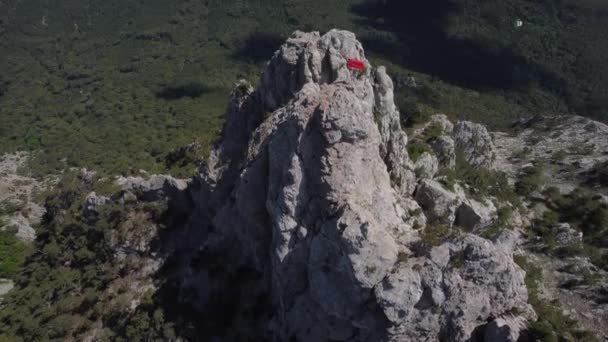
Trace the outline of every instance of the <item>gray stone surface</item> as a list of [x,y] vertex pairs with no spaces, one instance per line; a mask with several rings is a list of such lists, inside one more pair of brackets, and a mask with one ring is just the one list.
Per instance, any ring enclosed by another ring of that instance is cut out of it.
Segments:
[[578,244],[582,243],[583,239],[583,233],[573,228],[567,223],[560,223],[553,227],[556,242],[561,246],[566,246]]
[[527,322],[525,318],[518,316],[509,316],[502,318],[498,318],[489,323],[485,329],[483,341],[486,342],[518,342],[522,333],[527,327]]
[[[248,288],[248,297],[236,290],[240,305],[234,315],[240,323],[233,326],[231,333],[245,332],[279,340],[319,341],[432,340],[465,341],[488,317],[499,317],[514,307],[526,307],[527,294],[523,280],[523,271],[513,263],[510,244],[495,243],[470,235],[456,238],[430,250],[419,250],[419,231],[425,229],[426,220],[453,224],[456,211],[466,198],[458,185],[453,193],[432,178],[437,171],[439,161],[430,154],[424,164],[425,179],[416,180],[415,169],[406,152],[407,136],[400,126],[393,98],[393,85],[384,68],[372,68],[353,33],[333,30],[325,34],[295,32],[277,52],[267,66],[258,90],[234,91],[227,113],[226,127],[234,127],[235,135],[223,135],[191,192],[198,209],[204,208],[209,212],[212,230],[198,251],[217,260],[230,260],[211,278],[205,268],[191,269],[184,285],[197,293],[197,307],[207,308],[216,296],[226,295],[227,283],[247,267],[249,276],[239,275],[240,286]],[[270,298],[272,318],[269,322],[245,315],[256,297],[263,294]],[[347,58],[362,59],[367,67],[364,71],[349,70],[346,65]],[[448,132],[452,124],[444,122]]]
[[429,222],[436,222],[450,226],[452,226],[456,218],[456,212],[466,198],[464,193],[458,185],[455,186],[455,191],[448,190],[443,184],[435,180],[425,179],[420,182],[415,195],[415,199],[423,209]]
[[467,199],[459,206],[456,212],[455,224],[464,228],[470,231],[478,231],[491,225],[496,218],[497,210],[493,203],[487,199],[483,202],[471,199]]
[[488,319],[505,315],[514,307],[521,308],[533,316],[532,310],[527,303],[527,292],[524,281],[524,272],[512,262],[510,246],[492,242],[473,235],[463,235],[430,250],[428,257],[411,258],[390,274],[376,287],[375,292],[379,305],[391,323],[392,341],[418,341],[435,340],[436,335],[446,341],[468,341],[476,329],[485,325]]
[[8,279],[0,279],[0,304],[1,302],[2,296],[6,295],[8,292],[14,288],[14,284],[12,280]]
[[95,192],[91,192],[85,199],[82,210],[82,214],[85,219],[89,220],[93,220],[97,218],[99,214],[99,209],[104,205],[110,201],[110,198],[105,196],[98,196]]
[[417,160],[414,166],[415,166],[416,174],[418,178],[428,178],[432,179],[437,173],[439,169],[439,162],[437,158],[433,155],[425,151]]
[[492,168],[495,166],[496,157],[496,153],[493,141],[486,127],[482,125],[466,121],[458,121],[454,127],[452,137],[454,140],[456,148],[462,152],[465,158],[471,165],[479,167]]
[[455,145],[454,140],[449,136],[443,135],[429,143],[430,145],[436,155],[437,155],[440,167],[450,169],[454,169],[456,161],[455,149]]

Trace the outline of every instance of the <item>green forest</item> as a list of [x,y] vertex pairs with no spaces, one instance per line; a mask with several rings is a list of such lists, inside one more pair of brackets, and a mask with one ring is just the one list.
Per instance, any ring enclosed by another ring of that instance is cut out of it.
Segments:
[[[229,91],[236,80],[243,77],[255,82],[262,68],[280,43],[296,29],[326,31],[335,27],[355,31],[373,64],[386,64],[396,84],[398,105],[409,124],[430,113],[443,112],[454,118],[468,118],[500,129],[517,117],[538,114],[581,114],[606,121],[608,104],[608,33],[601,24],[608,16],[608,4],[598,0],[487,0],[432,0],[428,1],[364,0],[322,1],[318,0],[152,1],[30,1],[8,0],[0,2],[0,153],[26,149],[35,153],[31,171],[38,177],[70,167],[87,167],[110,173],[129,173],[142,169],[185,176],[195,172],[191,163],[176,168],[165,163],[168,152],[198,140],[203,156],[219,130]],[[407,87],[407,78],[414,76],[418,87]]]
[[[11,230],[0,232],[0,277],[13,279],[18,289],[4,298],[7,304],[0,312],[0,341],[77,339],[103,324],[102,341],[172,340],[177,332],[187,335],[218,333],[212,323],[192,324],[192,317],[200,320],[199,312],[162,311],[163,306],[176,305],[174,284],[158,282],[168,297],[147,293],[136,310],[126,314],[130,299],[122,291],[121,272],[141,266],[115,261],[112,237],[127,222],[135,227],[169,229],[166,203],[127,202],[106,207],[94,223],[84,219],[82,203],[87,193],[122,196],[117,189],[101,189],[97,182],[109,174],[167,173],[184,178],[196,173],[196,160],[204,158],[221,128],[230,90],[238,79],[246,78],[255,84],[269,57],[294,30],[325,32],[333,28],[355,31],[373,65],[386,65],[394,83],[403,125],[410,127],[441,111],[452,118],[478,121],[494,129],[507,129],[516,118],[537,115],[581,115],[608,122],[608,31],[604,28],[608,15],[608,2],[601,0],[246,0],[140,0],[1,0],[0,11],[0,153],[28,150],[33,156],[26,171],[37,178],[64,173],[54,190],[40,195],[49,211],[37,229],[37,240],[31,245],[19,241]],[[565,196],[551,188],[545,189],[547,214],[532,224],[530,235],[546,244],[545,253],[558,257],[583,255],[606,271],[608,264],[599,250],[607,232],[608,208],[582,189]],[[541,188],[540,172],[521,178],[513,190],[503,173],[473,168],[459,157],[455,171],[441,171],[445,185],[452,188],[457,180],[466,184],[469,197],[492,196],[521,207],[520,199]],[[590,341],[560,310],[537,296],[541,272],[525,259],[517,260],[526,271],[530,300],[541,317],[532,332],[542,341],[553,341],[559,335],[543,334],[552,331]],[[552,228],[558,222],[567,222],[585,234],[583,242],[571,248],[557,248]],[[433,139],[433,129],[407,146],[412,160],[430,149],[426,140]],[[65,169],[83,167],[96,171],[97,188],[81,179],[79,171]],[[430,246],[441,238],[442,227],[432,227],[424,237]],[[512,209],[502,207],[492,233],[502,228]],[[196,141],[197,149],[173,153]],[[0,206],[0,217],[14,210]],[[597,182],[607,173],[598,169]],[[98,298],[105,291],[113,295]]]

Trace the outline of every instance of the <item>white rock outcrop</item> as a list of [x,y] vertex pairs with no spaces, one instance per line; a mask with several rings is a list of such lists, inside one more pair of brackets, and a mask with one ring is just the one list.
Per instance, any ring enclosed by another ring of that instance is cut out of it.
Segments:
[[496,159],[496,153],[493,141],[485,126],[467,121],[458,121],[454,127],[452,137],[454,140],[456,148],[462,152],[466,160],[472,165],[476,167],[484,167],[490,169],[494,167]]
[[[332,30],[326,34],[295,32],[275,54],[264,71],[259,87],[255,90],[242,80],[232,94],[221,139],[216,145],[204,170],[189,188],[196,208],[201,214],[195,226],[205,238],[196,251],[197,260],[209,260],[186,268],[181,292],[194,294],[194,307],[211,312],[217,307],[231,311],[232,320],[226,339],[244,336],[274,340],[319,341],[429,340],[466,341],[477,327],[485,325],[490,317],[502,317],[514,307],[526,307],[527,297],[523,271],[513,263],[510,247],[470,235],[455,237],[436,247],[424,247],[419,235],[427,220],[453,223],[458,209],[466,198],[460,187],[453,193],[431,178],[436,174],[439,161],[432,156],[422,165],[426,177],[417,188],[416,167],[406,153],[407,136],[400,126],[399,115],[393,100],[393,83],[383,67],[373,68],[366,59],[362,46],[351,32]],[[347,59],[362,60],[365,70],[352,70],[347,67]],[[251,310],[266,310],[269,317],[250,314]],[[222,297],[239,304],[228,309]]]
[[455,191],[451,191],[438,181],[429,179],[423,179],[420,183],[416,191],[415,198],[425,212],[427,219],[431,222],[436,222],[450,226],[452,226],[456,218],[456,212],[461,205],[466,199],[464,192],[458,185],[455,185]]

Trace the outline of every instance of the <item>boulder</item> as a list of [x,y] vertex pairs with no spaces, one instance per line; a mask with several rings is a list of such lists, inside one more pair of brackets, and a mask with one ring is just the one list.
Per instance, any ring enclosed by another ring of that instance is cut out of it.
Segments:
[[497,318],[492,321],[485,327],[483,341],[486,342],[518,342],[523,333],[527,328],[527,322],[526,318],[519,316],[507,316],[505,317]]
[[456,184],[456,191],[449,191],[444,185],[437,181],[428,179],[423,179],[420,183],[416,190],[415,199],[422,208],[429,222],[438,222],[445,225],[452,226],[456,218],[456,212],[465,199],[464,191]]
[[428,178],[432,179],[437,173],[439,168],[439,163],[436,157],[428,152],[424,152],[417,160],[415,164],[416,176],[419,178]]
[[440,167],[450,169],[454,169],[456,163],[455,146],[454,140],[449,136],[441,136],[430,142],[430,145],[437,157],[439,162]]
[[439,125],[442,129],[444,135],[449,135],[453,132],[454,126],[452,123],[445,114],[435,114],[430,117],[429,125]]
[[8,224],[6,226],[10,229],[15,232],[15,237],[20,240],[26,242],[30,242],[34,241],[36,237],[36,233],[35,229],[31,226],[31,222],[28,218],[24,217],[22,213],[18,213],[18,214],[12,217],[8,220]]
[[0,279],[0,304],[2,296],[6,295],[8,292],[14,288],[14,284],[12,280],[8,279]]
[[460,150],[463,154],[465,159],[473,166],[478,167],[493,168],[496,160],[496,154],[494,145],[492,139],[485,126],[467,121],[458,121],[454,127],[452,137],[454,140],[456,148]]
[[184,180],[178,179],[165,175],[153,175],[148,178],[138,177],[118,177],[116,182],[121,188],[123,192],[134,194],[139,200],[146,201],[157,201],[166,199],[170,199],[172,206],[176,209],[183,211],[187,211],[193,205],[188,190],[188,182]]
[[448,341],[469,341],[479,328],[485,325],[489,319],[503,316],[515,308],[530,312],[531,308],[527,303],[527,291],[524,280],[526,273],[513,263],[511,251],[508,247],[499,243],[494,243],[474,235],[467,234],[455,238],[429,251],[428,257],[410,258],[375,287],[375,294],[381,309],[391,324],[390,330],[394,341],[421,341],[428,340],[430,336],[438,336],[437,340]]
[[110,201],[110,198],[105,196],[98,196],[95,192],[91,192],[85,199],[82,210],[82,215],[85,219],[89,220],[93,220],[97,218],[99,214],[99,208],[101,207]]
[[582,243],[583,239],[583,233],[573,228],[567,223],[559,223],[553,227],[555,234],[555,239],[557,243],[561,246],[568,246],[576,244]]
[[470,231],[477,231],[491,225],[496,218],[497,210],[492,201],[488,200],[481,202],[471,199],[466,199],[458,208],[456,214],[455,224],[464,228]]

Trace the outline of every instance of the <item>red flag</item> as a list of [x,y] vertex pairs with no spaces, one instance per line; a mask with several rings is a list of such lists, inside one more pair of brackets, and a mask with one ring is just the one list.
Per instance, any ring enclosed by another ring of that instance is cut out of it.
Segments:
[[365,68],[365,63],[362,61],[354,59],[348,59],[347,63],[347,67],[351,69],[362,70],[366,69]]

